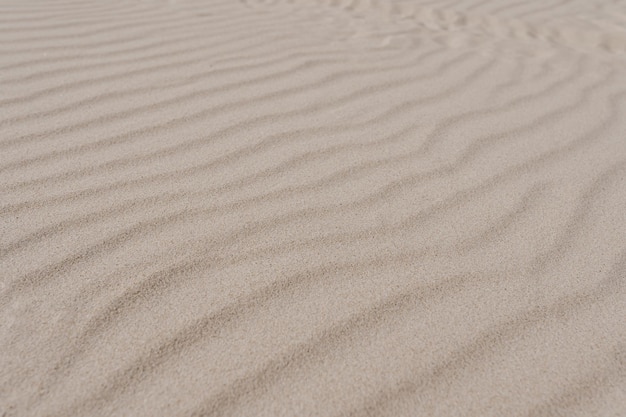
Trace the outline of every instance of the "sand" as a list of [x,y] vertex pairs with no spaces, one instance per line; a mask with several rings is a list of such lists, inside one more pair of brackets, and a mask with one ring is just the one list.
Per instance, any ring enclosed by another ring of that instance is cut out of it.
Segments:
[[115,0],[0,0],[0,416],[626,416],[626,2],[607,0],[274,0]]

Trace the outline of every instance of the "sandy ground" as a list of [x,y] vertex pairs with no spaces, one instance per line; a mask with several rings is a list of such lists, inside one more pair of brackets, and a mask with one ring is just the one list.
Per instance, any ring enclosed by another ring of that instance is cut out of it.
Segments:
[[626,416],[626,1],[596,0],[341,0],[211,1],[189,0],[0,0],[0,416]]

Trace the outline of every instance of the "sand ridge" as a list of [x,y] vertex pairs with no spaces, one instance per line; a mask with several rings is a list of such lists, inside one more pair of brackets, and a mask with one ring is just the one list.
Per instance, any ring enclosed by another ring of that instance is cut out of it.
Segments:
[[626,139],[626,5],[618,1],[414,0],[119,0],[108,2],[65,0],[0,0],[0,416],[303,416],[626,416]]

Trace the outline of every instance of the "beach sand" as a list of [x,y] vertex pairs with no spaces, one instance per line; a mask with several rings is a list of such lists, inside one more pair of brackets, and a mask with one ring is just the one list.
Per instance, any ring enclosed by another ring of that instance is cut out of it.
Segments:
[[626,416],[626,2],[603,0],[318,0],[111,0],[0,0],[0,416]]

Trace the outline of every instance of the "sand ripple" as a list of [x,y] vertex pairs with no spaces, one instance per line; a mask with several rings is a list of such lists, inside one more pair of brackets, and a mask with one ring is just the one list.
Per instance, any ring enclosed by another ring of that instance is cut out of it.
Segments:
[[280,0],[202,1],[198,0],[30,1],[0,0],[0,397],[0,416],[304,416],[626,416],[626,51],[626,7],[617,1],[509,0]]

